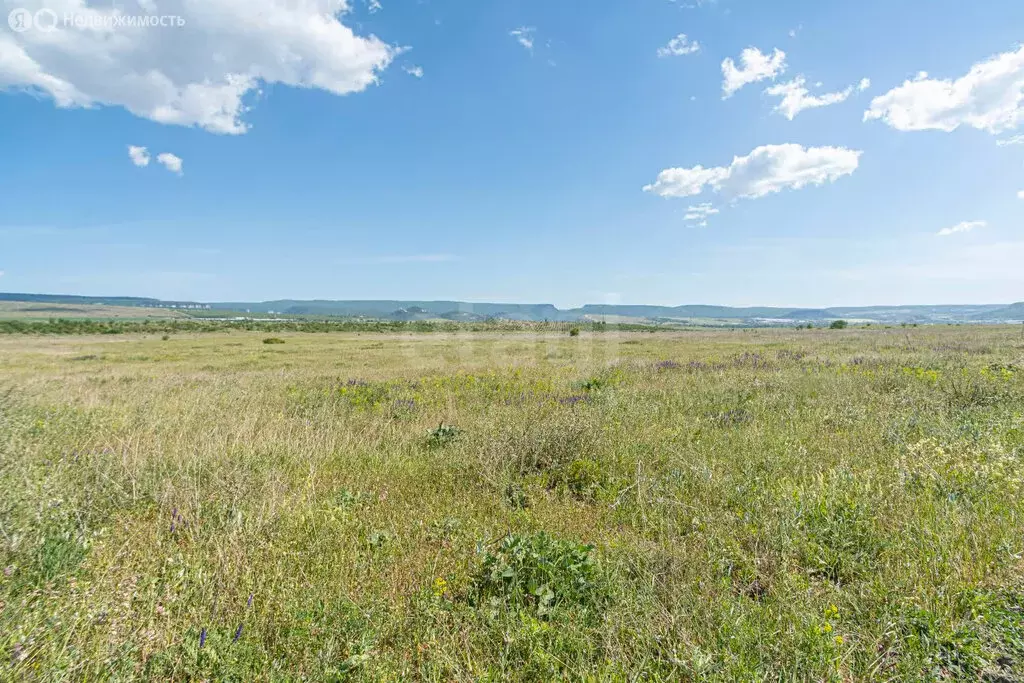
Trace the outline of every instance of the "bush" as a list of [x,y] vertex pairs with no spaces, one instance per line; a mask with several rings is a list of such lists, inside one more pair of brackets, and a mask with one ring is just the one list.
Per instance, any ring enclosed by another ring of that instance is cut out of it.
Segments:
[[284,340],[276,337],[270,337],[263,339],[263,344],[284,344],[285,342]]
[[486,553],[473,581],[471,596],[473,602],[514,611],[525,611],[544,618],[555,610],[565,607],[576,607],[595,610],[604,603],[607,593],[601,585],[597,566],[592,556],[593,546],[566,540],[557,539],[544,532],[521,536],[510,534],[503,539],[496,550]]
[[437,428],[428,430],[427,437],[427,446],[433,448],[438,448],[449,444],[457,440],[461,432],[459,428],[453,425],[446,425],[442,422]]
[[829,325],[830,329],[845,329],[848,325],[847,321],[843,320],[835,320]]
[[578,327],[574,327],[569,330],[569,336],[572,337],[578,337],[580,334],[580,330]]

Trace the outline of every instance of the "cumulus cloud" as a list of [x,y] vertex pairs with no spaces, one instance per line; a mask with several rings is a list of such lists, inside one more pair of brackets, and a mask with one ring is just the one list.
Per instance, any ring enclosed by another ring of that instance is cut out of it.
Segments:
[[519,44],[529,51],[532,51],[534,44],[534,33],[537,31],[535,27],[522,26],[509,32],[509,35],[515,38]]
[[974,221],[965,221],[951,227],[943,228],[936,234],[942,237],[964,232],[969,232],[978,228],[983,228],[987,226],[987,222],[982,220],[978,220]]
[[878,119],[901,131],[939,130],[950,132],[962,126],[969,126],[995,135],[1016,128],[1024,121],[1024,45],[1015,51],[1003,53],[972,66],[967,74],[955,80],[929,78],[925,72],[882,95],[874,98],[864,116],[864,121]]
[[713,215],[720,213],[719,209],[713,207],[712,203],[702,203],[695,206],[693,205],[689,206],[685,215],[684,220],[693,225],[700,227],[706,227],[708,218]]
[[[249,130],[242,117],[247,109],[246,101],[266,83],[318,89],[340,96],[361,91],[376,82],[379,74],[400,51],[374,36],[357,36],[340,18],[349,9],[345,0],[162,0],[157,11],[150,0],[126,0],[102,7],[85,0],[4,0],[7,7],[21,6],[33,12],[50,8],[59,19],[54,31],[0,32],[0,89],[26,90],[47,95],[59,108],[119,106],[138,116],[161,123],[199,127],[215,133],[240,134]],[[137,16],[166,20],[166,25],[117,24],[118,19]],[[64,23],[64,16],[80,18],[84,27]]]
[[794,119],[797,114],[807,109],[822,107],[843,102],[852,94],[853,90],[851,86],[841,91],[817,95],[811,95],[803,76],[798,76],[791,81],[773,86],[765,90],[765,94],[782,98],[774,109],[790,120]]
[[422,78],[424,74],[423,68],[419,66],[406,66],[402,68],[406,73],[411,75],[417,78]]
[[723,76],[723,99],[731,96],[745,85],[767,79],[773,79],[786,70],[785,52],[775,48],[771,55],[765,55],[758,48],[748,47],[741,52],[740,59],[741,67],[737,67],[732,58],[726,58],[721,65]]
[[133,164],[138,167],[147,167],[150,161],[150,156],[146,147],[129,145],[128,148],[128,154]]
[[686,197],[699,195],[708,188],[729,198],[758,198],[787,189],[800,189],[809,185],[820,185],[853,173],[857,169],[862,152],[841,147],[807,147],[791,144],[759,146],[746,156],[736,156],[729,166],[706,168],[699,166],[688,168],[672,168],[663,170],[653,184],[645,186],[642,190],[666,197]]
[[675,56],[681,56],[698,53],[700,49],[700,44],[696,41],[691,41],[686,34],[681,33],[670,40],[668,44],[658,49],[657,54],[660,58]]
[[156,158],[158,163],[162,164],[164,166],[170,171],[179,175],[183,175],[183,160],[179,157],[171,153],[160,153]]
[[999,146],[1008,146],[1019,145],[1024,144],[1024,135],[1017,135],[1012,137],[998,140],[995,142]]

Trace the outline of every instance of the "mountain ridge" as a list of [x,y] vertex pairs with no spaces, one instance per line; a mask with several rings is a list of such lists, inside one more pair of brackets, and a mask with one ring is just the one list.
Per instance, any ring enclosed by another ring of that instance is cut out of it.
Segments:
[[1024,301],[1007,304],[873,306],[812,308],[767,306],[737,307],[697,304],[670,306],[615,304],[587,304],[577,308],[561,309],[546,303],[474,303],[450,300],[378,300],[282,299],[258,302],[222,302],[168,301],[147,297],[9,293],[0,293],[0,301],[19,302],[89,304],[202,310],[208,316],[220,311],[226,313],[296,316],[360,317],[402,320],[444,319],[455,320],[479,320],[491,318],[526,321],[548,321],[559,322],[628,320],[663,324],[723,321],[762,324],[790,324],[822,322],[839,319],[885,323],[983,323],[1024,321]]

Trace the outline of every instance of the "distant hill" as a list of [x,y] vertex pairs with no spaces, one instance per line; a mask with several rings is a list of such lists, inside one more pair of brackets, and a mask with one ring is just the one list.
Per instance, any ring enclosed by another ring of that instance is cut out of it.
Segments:
[[837,314],[827,309],[796,309],[788,312],[781,317],[786,319],[806,321],[827,320],[838,318]]
[[1008,306],[976,315],[975,319],[981,321],[991,320],[1004,321],[1024,321],[1024,302],[1018,302]]
[[177,309],[203,309],[207,316],[222,311],[224,315],[250,314],[287,316],[350,317],[408,321],[438,319],[461,321],[477,321],[495,318],[508,320],[569,322],[607,319],[615,321],[629,320],[658,324],[706,325],[715,324],[738,326],[761,325],[785,325],[841,319],[889,324],[914,323],[982,323],[1015,322],[1024,320],[1024,302],[1011,304],[836,307],[817,309],[785,307],[735,307],[695,304],[675,306],[589,304],[578,308],[562,310],[550,304],[474,303],[454,301],[358,300],[280,300],[257,302],[210,302],[164,301],[150,298],[115,296],[111,297],[16,293],[0,293],[0,301]]

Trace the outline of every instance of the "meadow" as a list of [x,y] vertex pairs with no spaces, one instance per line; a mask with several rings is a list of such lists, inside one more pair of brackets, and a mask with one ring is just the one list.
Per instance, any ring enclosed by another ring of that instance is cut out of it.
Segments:
[[89,304],[81,305],[41,302],[0,301],[0,321],[8,321],[12,320],[37,322],[54,318],[81,321],[89,320],[132,321],[161,320],[173,320],[185,318],[184,313],[170,309]]
[[839,681],[1024,680],[1024,341],[1018,326],[877,328],[645,332],[447,331],[432,332],[275,332],[235,330],[113,335],[0,335],[0,680],[456,680]]

